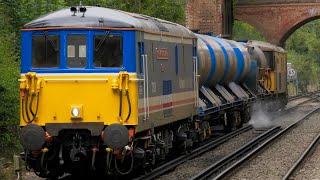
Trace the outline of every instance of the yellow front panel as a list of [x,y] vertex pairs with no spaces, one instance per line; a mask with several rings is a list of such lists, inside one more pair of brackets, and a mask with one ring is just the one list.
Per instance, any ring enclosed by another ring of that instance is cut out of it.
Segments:
[[[130,74],[128,85],[131,104],[132,109],[130,118],[126,123],[125,120],[128,114],[128,107],[127,96],[125,96],[125,82],[123,82],[122,111],[122,119],[119,118],[120,94],[119,89],[112,89],[117,88],[116,84],[119,83],[118,73],[106,74],[104,75],[95,75],[85,74],[75,75],[61,74],[57,75],[51,74],[50,75],[40,74],[36,75],[41,82],[39,105],[37,118],[32,122],[41,126],[43,126],[47,123],[61,123],[84,122],[102,122],[106,125],[114,123],[120,123],[121,119],[124,125],[137,125],[138,121],[138,97],[137,78],[135,74]],[[73,117],[71,112],[73,107],[79,108],[81,112],[77,117]],[[21,85],[21,88],[25,87],[26,81],[26,77],[22,76],[20,81]],[[22,117],[22,112],[21,117],[20,125],[25,127],[26,123]],[[33,108],[35,112],[36,107],[36,102],[34,99]]]
[[[285,53],[275,52],[274,55],[276,65],[274,71],[277,74],[274,74],[275,79],[274,77],[275,90],[273,90],[277,92],[278,93],[285,93],[286,91],[286,82],[287,84],[286,77],[287,73],[286,60],[286,55]],[[278,77],[275,77],[276,76]]]
[[270,71],[268,74],[268,78],[263,82],[265,87],[268,89],[270,89],[268,90],[272,92],[276,91],[276,83],[275,85],[276,81],[275,73],[274,71]]

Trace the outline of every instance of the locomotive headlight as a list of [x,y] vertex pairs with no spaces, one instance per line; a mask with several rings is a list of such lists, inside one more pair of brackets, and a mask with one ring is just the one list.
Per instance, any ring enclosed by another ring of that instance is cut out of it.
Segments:
[[83,119],[83,106],[81,105],[71,105],[70,109],[71,111],[71,119],[75,119],[73,120],[79,119]]
[[77,108],[73,108],[71,112],[72,116],[74,117],[78,117],[80,114],[80,110]]

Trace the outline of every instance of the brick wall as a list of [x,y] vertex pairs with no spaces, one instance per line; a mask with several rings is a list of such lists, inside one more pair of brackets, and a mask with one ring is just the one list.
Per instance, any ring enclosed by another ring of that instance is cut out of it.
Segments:
[[223,32],[223,18],[224,0],[187,0],[186,7],[186,26],[193,31],[196,31],[200,33],[212,33],[216,35],[218,34],[222,34]]

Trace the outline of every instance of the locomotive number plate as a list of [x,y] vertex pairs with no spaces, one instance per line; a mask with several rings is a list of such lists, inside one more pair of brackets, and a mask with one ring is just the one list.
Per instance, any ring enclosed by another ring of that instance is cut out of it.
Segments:
[[169,53],[167,48],[156,48],[157,59],[160,60],[168,60]]

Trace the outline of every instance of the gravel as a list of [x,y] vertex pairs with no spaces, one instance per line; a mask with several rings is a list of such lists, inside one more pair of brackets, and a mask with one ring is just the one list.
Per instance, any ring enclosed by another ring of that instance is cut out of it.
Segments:
[[251,130],[246,132],[245,132],[231,139],[219,146],[213,150],[206,153],[194,159],[188,161],[183,164],[178,166],[175,170],[169,173],[158,178],[156,179],[161,180],[165,180],[169,179],[182,180],[189,178],[190,178],[214,162],[220,159],[246,143],[257,136],[257,133]]
[[296,173],[292,178],[296,180],[305,179],[318,179],[320,176],[320,148],[318,147],[311,157],[307,159],[306,163],[305,163],[301,169],[296,172]]
[[292,179],[298,180],[311,179],[319,179],[320,175],[320,147],[318,146],[314,152],[306,161],[302,166],[292,177]]
[[316,113],[297,127],[288,133],[283,136],[276,142],[260,154],[243,166],[241,167],[229,177],[226,179],[281,179],[283,175],[284,175],[300,156],[318,134],[320,131],[320,125],[319,121],[320,113]]
[[300,103],[301,103],[310,99],[309,97],[304,97],[302,98],[296,99],[288,102],[287,107],[286,105],[287,110],[289,108],[291,108],[299,104]]
[[32,172],[27,172],[23,173],[23,180],[42,180],[45,178],[41,178],[36,175]]
[[309,102],[307,103],[302,105],[296,108],[296,109],[284,116],[281,116],[281,111],[280,114],[281,117],[277,118],[273,121],[273,125],[278,126],[286,127],[302,118],[303,117],[309,112],[317,108],[320,104],[319,102]]
[[[286,114],[286,113],[280,111],[275,114],[279,117],[277,117],[272,120],[272,124],[275,126],[281,126],[284,128],[297,121],[303,117],[308,113],[313,110],[317,108],[320,104],[316,99],[313,103],[313,101],[307,102],[304,104],[300,105],[295,109]],[[290,103],[294,103],[295,105],[295,102],[291,102],[287,105],[293,105]]]
[[[176,179],[178,180],[187,179],[193,176],[201,171],[205,168],[212,164],[216,161],[231,153],[236,149],[242,146],[259,135],[256,131],[249,131],[238,136],[224,143],[211,151],[206,153],[201,156],[194,159],[190,160],[183,164],[178,166],[175,170],[164,175],[158,178],[159,180],[166,179]],[[276,116],[275,114],[269,114],[258,111],[256,115],[252,117],[252,121],[249,123],[258,128],[270,127],[275,125],[286,126],[298,120],[313,109],[315,109],[314,104],[309,102],[304,105],[298,107],[290,113],[286,113],[278,112],[277,114],[278,118],[272,118],[272,116]],[[302,98],[288,103],[290,106],[294,106],[300,103],[309,99],[310,98]]]

